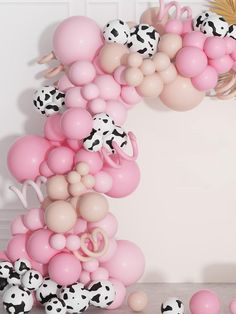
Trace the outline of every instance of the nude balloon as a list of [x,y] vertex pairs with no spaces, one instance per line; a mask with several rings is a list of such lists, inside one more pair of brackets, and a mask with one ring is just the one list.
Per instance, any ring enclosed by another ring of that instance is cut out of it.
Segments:
[[194,87],[190,79],[178,75],[175,81],[165,86],[164,90],[163,91],[160,96],[161,101],[168,107],[173,110],[178,111],[185,111],[193,109],[195,107],[200,104],[203,99],[205,95],[205,93],[198,90]]
[[68,65],[76,61],[81,60],[85,60],[92,61],[100,47],[102,46],[103,42],[101,31],[99,27],[96,22],[89,18],[84,16],[73,16],[64,20],[57,28],[54,34],[53,41],[53,50],[58,60],[60,60],[63,64]]
[[174,34],[169,34],[167,33],[161,37],[160,42],[158,46],[159,51],[165,53],[169,56],[170,59],[173,59],[176,55],[178,51],[182,48],[182,38],[180,35]]
[[155,73],[155,74],[150,75],[145,77],[144,78],[141,84],[136,88],[138,93],[142,96],[145,97],[150,97],[155,98],[159,96],[163,89],[163,82],[159,75]]

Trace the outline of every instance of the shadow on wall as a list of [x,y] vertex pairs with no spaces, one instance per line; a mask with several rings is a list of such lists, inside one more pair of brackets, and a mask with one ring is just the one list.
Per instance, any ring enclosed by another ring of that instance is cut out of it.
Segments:
[[202,281],[208,283],[216,283],[220,282],[231,283],[235,283],[236,281],[236,263],[232,264],[216,264],[207,266],[203,271],[202,276]]

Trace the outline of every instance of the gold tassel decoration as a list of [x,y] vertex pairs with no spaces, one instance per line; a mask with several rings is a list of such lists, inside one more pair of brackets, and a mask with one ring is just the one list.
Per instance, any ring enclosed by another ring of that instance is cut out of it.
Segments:
[[226,21],[230,24],[236,24],[236,0],[210,0],[209,2],[210,10],[224,17]]

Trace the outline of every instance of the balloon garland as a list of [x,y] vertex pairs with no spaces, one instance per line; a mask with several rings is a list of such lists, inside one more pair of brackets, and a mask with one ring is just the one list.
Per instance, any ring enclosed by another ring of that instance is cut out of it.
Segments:
[[[223,18],[221,3],[217,1],[212,1],[212,10],[204,11],[193,19],[191,9],[173,1],[165,5],[164,0],[159,0],[159,7],[149,9],[142,14],[139,24],[120,20],[109,21],[102,30],[93,20],[84,16],[73,16],[59,23],[53,37],[53,51],[40,59],[39,64],[49,64],[55,58],[59,65],[46,71],[45,78],[52,78],[59,75],[59,79],[54,86],[43,86],[34,92],[33,103],[37,111],[46,117],[43,136],[28,135],[20,138],[13,144],[8,153],[8,166],[11,173],[23,187],[19,188],[12,186],[11,190],[17,195],[26,211],[23,215],[17,216],[11,225],[12,237],[7,246],[6,251],[1,253],[0,274],[0,290],[5,292],[3,297],[4,307],[9,313],[25,313],[31,310],[33,305],[32,291],[36,292],[36,299],[45,306],[46,313],[82,313],[90,305],[113,309],[117,308],[124,302],[126,287],[136,282],[144,272],[144,257],[140,249],[132,242],[115,238],[118,226],[116,218],[109,211],[109,205],[105,195],[115,198],[125,197],[134,192],[140,182],[140,172],[136,160],[138,156],[137,140],[133,133],[124,129],[128,111],[145,97],[160,98],[164,105],[174,110],[181,111],[189,110],[199,105],[207,94],[220,99],[228,99],[236,96],[236,21],[229,13]],[[129,307],[143,309],[147,302],[145,294],[137,293],[129,298]],[[40,205],[30,208],[27,201],[27,192],[30,187],[37,196]],[[163,312],[170,307],[177,309],[181,304],[181,313],[185,310],[178,299],[171,299],[161,307]],[[40,190],[43,184],[46,188],[46,195]],[[79,301],[75,304],[74,295]],[[168,14],[174,8],[174,14]]]

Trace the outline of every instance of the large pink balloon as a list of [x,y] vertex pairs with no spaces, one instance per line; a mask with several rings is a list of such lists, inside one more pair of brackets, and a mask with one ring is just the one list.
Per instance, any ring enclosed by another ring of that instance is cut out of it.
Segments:
[[113,182],[112,187],[106,194],[109,196],[117,198],[128,196],[130,194],[136,189],[140,181],[140,171],[138,166],[136,162],[132,161],[122,160],[121,163],[121,167],[119,168],[114,168],[107,166],[104,167],[103,170],[104,171],[111,175]]
[[58,26],[54,34],[53,41],[53,50],[56,56],[63,64],[68,65],[76,61],[83,60],[87,60],[91,61],[97,53],[98,49],[102,46],[103,42],[101,31],[99,27],[96,22],[89,18],[84,16],[74,16],[66,19]]
[[27,242],[27,251],[30,257],[35,261],[42,264],[47,264],[52,257],[58,252],[51,247],[49,243],[50,237],[53,233],[50,231],[45,229],[41,229],[32,233]]
[[15,236],[8,242],[8,244],[6,252],[8,258],[13,262],[20,258],[23,258],[30,259],[28,254],[27,253],[26,249],[27,235],[25,234],[19,234]]
[[50,149],[51,145],[47,140],[42,137],[33,135],[29,135],[20,138],[12,145],[8,153],[8,157],[7,161],[8,163],[8,167],[12,175],[20,182],[29,179],[35,180],[40,174],[39,169],[40,164],[44,161],[45,156],[48,150]]
[[126,287],[134,283],[140,279],[144,272],[145,264],[145,259],[143,254],[139,247],[135,244],[129,241],[125,240],[118,240],[117,242],[118,246],[116,251],[112,258],[108,262],[102,263],[102,267],[105,267],[109,272],[110,276],[121,281]]

